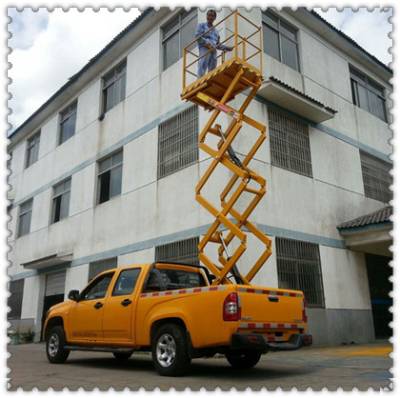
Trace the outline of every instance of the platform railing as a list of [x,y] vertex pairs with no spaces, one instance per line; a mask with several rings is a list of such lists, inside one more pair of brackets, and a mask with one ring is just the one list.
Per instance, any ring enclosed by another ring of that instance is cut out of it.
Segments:
[[[197,71],[199,62],[203,58],[213,51],[221,51],[217,56],[217,68],[226,62],[234,59],[240,62],[252,65],[262,75],[263,36],[261,26],[258,26],[249,19],[237,11],[233,11],[209,29],[203,34],[194,38],[183,50],[183,62],[182,89],[184,90],[191,84],[199,78]],[[225,38],[221,38],[220,44],[233,47],[231,52],[209,49],[207,52],[200,56],[198,48],[198,40],[202,37],[209,33],[213,29],[217,29],[222,37],[221,32],[225,31],[227,33]]]

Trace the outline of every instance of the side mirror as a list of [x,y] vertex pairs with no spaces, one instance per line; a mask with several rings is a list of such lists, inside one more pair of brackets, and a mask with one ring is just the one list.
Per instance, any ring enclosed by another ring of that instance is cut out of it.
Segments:
[[68,299],[72,300],[73,301],[77,301],[75,302],[79,301],[79,290],[71,290],[68,295]]

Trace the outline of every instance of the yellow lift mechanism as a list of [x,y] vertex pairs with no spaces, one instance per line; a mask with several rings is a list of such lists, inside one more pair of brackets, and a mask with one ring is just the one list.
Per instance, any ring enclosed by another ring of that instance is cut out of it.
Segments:
[[[215,219],[199,243],[199,259],[216,277],[212,284],[220,284],[233,283],[228,277],[230,273],[238,283],[249,284],[272,253],[271,239],[258,229],[256,225],[249,221],[249,217],[266,193],[266,180],[260,175],[250,168],[249,164],[266,138],[266,126],[244,114],[262,84],[262,29],[236,10],[215,25],[215,29],[224,29],[228,34],[222,44],[233,43],[233,52],[225,54],[223,51],[218,57],[220,65],[199,79],[193,70],[201,58],[192,48],[196,46],[197,38],[185,47],[183,57],[183,90],[181,96],[183,100],[190,101],[210,111],[212,114],[199,135],[199,147],[213,159],[196,185],[196,199]],[[232,175],[220,195],[220,207],[218,208],[203,196],[202,190],[217,167],[221,164],[231,171]],[[245,251],[248,233],[252,234],[263,243],[264,248],[261,254],[245,276],[241,274],[236,265]],[[248,124],[258,132],[258,137],[242,160],[238,158],[232,148],[235,139],[239,134],[244,124]],[[217,244],[219,266],[205,253],[205,247],[210,244]],[[235,205],[245,192],[252,195],[242,212],[235,210]],[[216,122],[221,113],[228,115],[231,119],[226,130],[222,131],[221,125]],[[240,93],[246,94],[238,110],[227,104]],[[218,138],[218,143],[213,147],[206,142],[210,134]],[[230,256],[229,245],[237,238],[239,243]],[[225,59],[230,55],[230,59]]]

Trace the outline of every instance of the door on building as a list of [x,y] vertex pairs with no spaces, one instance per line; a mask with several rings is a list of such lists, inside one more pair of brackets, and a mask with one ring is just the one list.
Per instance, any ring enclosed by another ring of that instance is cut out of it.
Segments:
[[64,301],[65,286],[66,270],[62,271],[49,273],[46,275],[45,288],[45,292],[43,308],[42,319],[42,331],[47,311],[54,305]]
[[372,309],[375,333],[375,338],[387,338],[392,336],[392,330],[389,326],[389,324],[392,320],[392,315],[389,310],[392,305],[392,299],[389,294],[393,287],[389,279],[392,274],[392,269],[389,263],[392,258],[383,256],[370,254],[366,254],[366,260]]

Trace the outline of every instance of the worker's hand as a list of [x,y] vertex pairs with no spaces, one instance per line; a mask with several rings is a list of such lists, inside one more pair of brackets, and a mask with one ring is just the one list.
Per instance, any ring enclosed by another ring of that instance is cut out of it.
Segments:
[[231,51],[232,51],[234,47],[232,46],[226,46],[226,51],[230,52]]

